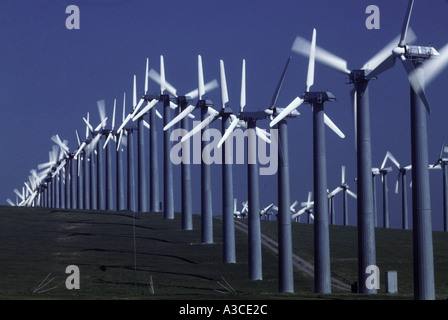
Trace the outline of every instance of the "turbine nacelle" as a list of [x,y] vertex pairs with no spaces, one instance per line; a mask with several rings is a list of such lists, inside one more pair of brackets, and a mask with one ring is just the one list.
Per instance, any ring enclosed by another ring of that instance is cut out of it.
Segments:
[[305,103],[306,102],[310,104],[319,103],[323,103],[327,101],[336,101],[335,97],[332,93],[327,91],[328,92],[307,92],[303,95],[303,99]]

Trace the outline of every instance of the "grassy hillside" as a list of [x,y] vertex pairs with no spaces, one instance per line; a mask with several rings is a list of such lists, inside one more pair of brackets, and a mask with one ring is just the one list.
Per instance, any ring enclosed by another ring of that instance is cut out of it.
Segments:
[[[222,253],[221,220],[214,219],[214,244],[200,245],[200,216],[194,216],[194,231],[182,231],[179,214],[174,220],[165,220],[162,213],[135,213],[136,270],[134,270],[133,214],[125,211],[120,212],[64,210],[55,211],[35,208],[0,207],[0,299],[238,299],[405,299],[412,298],[412,231],[377,229],[377,260],[382,276],[386,270],[398,270],[399,295],[384,295],[383,278],[380,294],[373,297],[347,293],[333,289],[333,295],[317,295],[313,293],[313,280],[298,270],[294,273],[295,294],[278,294],[277,269],[277,255],[267,249],[263,248],[263,281],[247,281],[248,270],[247,259],[247,235],[240,231],[236,232],[237,254],[237,264],[222,264]],[[332,275],[350,284],[357,280],[357,242],[356,227],[331,226],[330,230],[332,266]],[[446,299],[448,295],[448,233],[434,232],[434,246],[436,273],[436,293],[438,299]],[[293,247],[296,254],[313,262],[313,232],[312,225],[293,223]],[[69,275],[64,272],[68,265],[77,265],[80,270],[80,290],[68,290],[64,283]],[[262,232],[275,240],[277,236],[277,223],[262,220]],[[36,290],[46,277],[53,280],[40,290]]]

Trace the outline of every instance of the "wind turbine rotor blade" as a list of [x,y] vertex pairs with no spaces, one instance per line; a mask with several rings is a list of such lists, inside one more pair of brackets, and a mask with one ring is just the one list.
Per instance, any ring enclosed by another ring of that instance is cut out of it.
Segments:
[[202,98],[205,93],[204,82],[203,67],[202,63],[202,59],[201,55],[198,55],[198,92],[199,100],[202,100]]
[[404,58],[406,57],[401,56],[400,58],[407,73],[410,84],[413,90],[420,98],[424,104],[429,114],[431,113],[431,111],[422,83],[424,83],[424,79],[421,79],[421,78],[414,68],[413,62],[411,60]]
[[342,185],[345,184],[345,166],[341,166],[341,183]]
[[108,118],[106,116],[94,130],[95,132],[99,130],[100,128],[104,128],[105,126],[105,124]]
[[[94,132],[94,129],[93,128],[87,119],[83,117],[83,119],[86,124],[88,128],[91,132]],[[88,135],[89,134],[85,135],[88,136]]]
[[114,137],[113,133],[109,133],[107,138],[103,146],[103,149],[105,149],[110,139],[113,139]]
[[166,89],[166,79],[165,75],[164,60],[163,56],[161,54],[160,59],[160,74],[161,78],[160,89],[160,93],[163,94],[163,93]]
[[345,136],[343,132],[338,128],[328,116],[324,113],[324,121],[327,126],[331,129],[341,138],[345,138]]
[[311,44],[309,57],[309,61],[307,74],[306,85],[306,92],[309,92],[309,90],[314,83],[314,77],[315,61],[316,41],[316,29],[313,29],[312,41]]
[[159,111],[156,109],[155,112],[157,116],[161,119],[163,118]]
[[331,192],[328,194],[328,198],[334,197],[336,194],[343,190],[343,188],[342,187],[338,187],[336,188]]
[[135,109],[135,108],[137,104],[137,96],[136,79],[136,75],[134,75],[133,82],[133,103],[132,105],[134,109]]
[[118,141],[117,142],[117,152],[119,151],[121,144],[122,137],[123,133],[123,131],[121,131],[119,137]]
[[293,101],[276,116],[270,123],[270,127],[272,127],[288,115],[294,110],[300,106],[304,101],[304,100],[299,97],[296,97]]
[[[323,49],[316,45],[315,50],[315,60],[316,60],[336,70],[345,74],[350,74],[350,70],[347,67],[347,61]],[[299,36],[295,40],[292,47],[292,51],[293,51],[306,57],[309,57],[311,48],[311,43],[307,40]]]
[[208,112],[210,112],[210,115],[202,121],[202,122],[192,129],[192,130],[182,137],[181,142],[185,142],[188,139],[195,134],[200,131],[212,122],[219,114],[219,112],[218,112],[213,109],[209,107]]
[[397,179],[395,185],[395,194],[398,194],[399,182],[401,174],[401,173],[400,171],[397,177]]
[[105,100],[100,100],[98,101],[97,102],[98,109],[99,113],[101,122],[103,122],[106,117],[105,112]]
[[189,105],[166,125],[163,129],[165,131],[167,130],[174,125],[190,114],[196,107],[192,105]]
[[116,99],[114,99],[113,115],[112,120],[112,125],[111,129],[113,130],[115,125],[115,121],[116,105]]
[[387,150],[387,155],[388,157],[397,168],[398,169],[400,169],[400,165],[399,163],[393,155],[388,151]]
[[[162,85],[162,81],[161,77],[158,73],[158,72],[153,69],[151,69],[148,74],[149,78],[150,78],[154,81],[161,86]],[[164,86],[165,84],[165,89],[175,97],[177,97],[177,90],[168,82],[167,82],[165,78]]]
[[220,71],[221,91],[221,96],[222,108],[225,108],[225,106],[229,101],[227,85],[225,72],[224,61],[222,60],[220,60]]
[[245,59],[243,59],[242,66],[241,88],[240,101],[240,112],[243,112],[243,110],[246,104],[246,63]]
[[400,40],[399,42],[399,46],[402,47],[406,45],[406,40],[409,24],[411,14],[413,6],[414,0],[410,0],[408,6],[404,22],[402,27]]
[[353,192],[347,189],[347,191],[346,189],[347,193],[355,199],[357,199],[357,195]]
[[218,144],[218,147],[219,149],[228,137],[233,131],[234,129],[238,124],[239,120],[236,116],[232,114],[230,117],[232,119],[230,124],[223,136],[220,140]]
[[268,134],[265,130],[258,128],[260,127],[255,127],[255,132],[257,136],[266,142],[270,144],[271,142],[272,141],[268,138]]
[[140,112],[132,117],[133,122],[141,117],[155,106],[159,101],[156,99],[154,99],[147,103],[147,104]]
[[292,58],[290,57],[289,57],[283,71],[279,82],[273,96],[271,104],[272,105],[268,108],[270,109],[274,108],[275,105],[278,98],[279,93],[285,78],[287,70],[289,66],[289,64]]
[[117,130],[118,133],[120,133],[126,125],[132,118],[132,114],[128,114],[121,125],[120,126]]
[[78,146],[79,147],[81,143],[78,131],[76,129],[75,131],[76,136],[77,140]]
[[147,94],[148,90],[149,73],[149,58],[147,58],[146,61],[145,77],[144,88],[144,93]]

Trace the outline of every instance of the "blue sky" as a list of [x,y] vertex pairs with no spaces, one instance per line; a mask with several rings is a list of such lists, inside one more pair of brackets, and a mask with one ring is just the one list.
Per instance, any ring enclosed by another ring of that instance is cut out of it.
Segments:
[[[131,104],[133,74],[137,75],[138,95],[142,94],[146,58],[150,58],[150,67],[159,70],[159,55],[164,55],[167,80],[181,92],[187,92],[197,87],[197,55],[202,54],[206,82],[219,77],[219,60],[224,59],[231,106],[239,106],[241,60],[247,59],[247,110],[259,110],[268,107],[287,58],[293,58],[277,103],[278,107],[285,106],[304,91],[308,60],[292,52],[291,48],[296,35],[311,39],[313,27],[317,29],[317,44],[348,61],[349,69],[359,68],[400,32],[408,1],[321,0],[317,1],[216,0],[114,1],[10,1],[1,0],[0,5],[0,40],[2,44],[0,71],[0,96],[2,115],[0,122],[0,154],[2,182],[0,189],[0,204],[6,204],[6,198],[16,199],[12,189],[22,187],[29,174],[29,170],[46,161],[53,144],[50,138],[55,134],[69,141],[70,150],[77,148],[75,130],[84,133],[85,127],[82,119],[89,111],[93,123],[99,122],[96,100],[105,99],[107,116],[111,117],[113,98],[121,101],[124,91],[128,96],[128,111]],[[388,150],[405,166],[411,162],[409,84],[403,67],[398,61],[395,66],[370,83],[373,166],[379,166]],[[327,129],[327,169],[329,190],[340,184],[341,165],[347,165],[347,181],[356,193],[356,155],[354,145],[352,109],[350,103],[348,77],[317,63],[314,90],[330,90],[338,100],[326,104],[326,112],[347,136],[342,140]],[[291,200],[305,201],[308,191],[312,189],[312,127],[310,106],[303,105],[298,109],[302,116],[289,121]],[[416,0],[410,24],[418,38],[415,44],[430,45],[439,49],[448,42],[448,2],[443,0],[423,1]],[[445,70],[426,90],[433,112],[428,118],[429,162],[437,159],[443,137],[447,135],[448,112],[444,96],[447,88],[448,74]],[[440,231],[442,221],[442,171],[430,172],[433,228]],[[389,173],[389,195],[392,227],[401,227],[401,197],[393,192],[398,171]],[[261,176],[260,183],[262,204],[277,203],[276,176]],[[239,203],[247,198],[246,165],[236,165],[234,171],[235,195]],[[221,210],[221,165],[213,166],[213,212],[218,215]],[[80,8],[80,30],[69,30],[65,27],[66,7],[74,3]],[[372,3],[380,8],[380,30],[368,30],[364,24],[368,16],[364,10]],[[200,213],[200,172],[198,164],[194,168],[194,211]],[[180,212],[180,167],[175,165],[175,210]],[[206,95],[220,108],[220,90],[215,90]],[[356,202],[350,200],[350,224],[356,224]],[[342,222],[342,200],[336,197],[337,224]],[[377,178],[379,224],[382,225],[380,184]],[[158,85],[150,81],[150,92],[158,92]],[[258,126],[268,129],[268,121],[261,121]],[[220,128],[219,120],[212,127]],[[121,102],[117,110],[121,115]]]

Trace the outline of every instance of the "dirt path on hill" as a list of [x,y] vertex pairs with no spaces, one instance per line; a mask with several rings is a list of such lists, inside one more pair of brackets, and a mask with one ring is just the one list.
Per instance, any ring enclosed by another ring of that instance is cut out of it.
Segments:
[[[302,258],[293,253],[292,257],[293,261],[293,265],[298,269],[303,272],[309,276],[314,278],[314,266],[310,263]],[[269,237],[261,233],[261,241],[263,245],[271,250],[278,255],[278,243]],[[331,283],[333,287],[346,291],[351,291],[351,286],[331,276]],[[235,227],[239,230],[248,233],[248,226],[245,224],[235,219]]]

